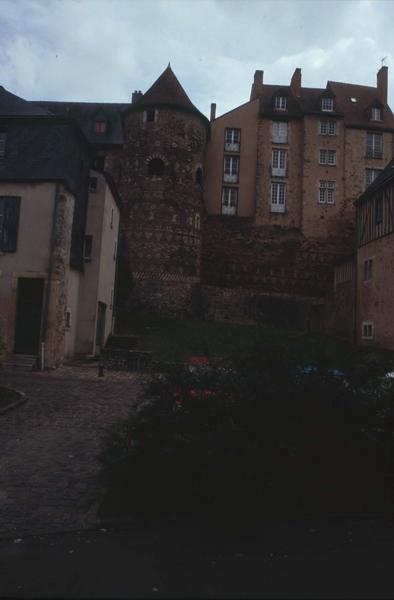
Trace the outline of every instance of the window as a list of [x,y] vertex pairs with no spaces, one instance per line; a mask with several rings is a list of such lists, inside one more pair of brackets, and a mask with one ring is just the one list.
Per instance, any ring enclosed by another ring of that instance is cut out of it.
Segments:
[[198,167],[195,174],[195,182],[197,185],[202,186],[203,182],[203,172],[201,167]]
[[272,141],[275,143],[288,143],[288,126],[287,122],[273,121],[272,126]]
[[321,164],[328,165],[332,165],[330,166],[336,165],[336,151],[334,150],[320,149],[319,158],[319,163]]
[[377,198],[375,198],[375,223],[376,225],[380,225],[382,223],[383,219],[383,200],[381,196]]
[[236,152],[240,152],[240,136],[241,130],[234,128],[225,128],[225,151]]
[[157,122],[157,110],[154,108],[149,108],[146,110],[144,110],[144,122],[149,123],[154,123],[156,120]]
[[370,280],[372,279],[373,267],[373,258],[369,258],[364,260],[364,267],[363,280],[365,281]]
[[329,97],[323,97],[321,100],[321,110],[324,111],[333,111],[334,109],[334,99]]
[[95,193],[97,190],[97,178],[95,177],[89,177],[89,192],[91,193]]
[[222,214],[231,215],[235,215],[237,210],[238,196],[238,189],[230,187],[224,187],[222,191]]
[[367,132],[366,137],[366,156],[369,158],[382,158],[383,139],[381,133],[373,133]]
[[286,206],[286,184],[281,182],[272,182],[271,191],[271,212],[284,213]]
[[372,107],[371,110],[371,120],[376,121],[380,121],[382,120],[381,109],[382,108]]
[[373,332],[374,334],[373,327],[373,322],[366,322],[366,321],[362,323],[362,328],[361,335],[362,339],[373,339]]
[[6,132],[2,131],[0,131],[0,165],[1,167],[4,163],[5,156],[6,136]]
[[224,156],[224,181],[227,182],[235,183],[238,181],[239,165],[239,157],[235,156]]
[[92,244],[93,236],[91,235],[85,235],[84,240],[83,255],[84,261],[89,262],[92,260]]
[[154,177],[160,177],[164,174],[164,170],[165,166],[163,161],[161,159],[157,158],[153,158],[149,161],[148,166],[148,172],[149,176]]
[[70,329],[71,327],[71,311],[69,310],[67,310],[65,316],[65,325],[66,329]]
[[272,174],[275,176],[286,176],[287,156],[287,151],[279,149],[273,149],[272,154]]
[[287,106],[287,97],[285,96],[275,96],[274,101],[274,106],[275,110],[286,110]]
[[96,120],[94,123],[94,132],[97,133],[102,134],[106,132],[106,122],[102,120]]
[[378,169],[366,168],[365,171],[365,188],[366,188],[378,177],[382,170],[383,169]]
[[21,197],[4,196],[0,196],[0,252],[16,252],[17,246],[17,239]]
[[331,120],[324,120],[320,121],[320,135],[336,135],[336,122]]
[[320,204],[335,204],[335,181],[320,180],[319,187],[319,191],[318,200]]
[[196,230],[198,230],[200,229],[201,219],[199,214],[196,214],[195,216],[194,225]]

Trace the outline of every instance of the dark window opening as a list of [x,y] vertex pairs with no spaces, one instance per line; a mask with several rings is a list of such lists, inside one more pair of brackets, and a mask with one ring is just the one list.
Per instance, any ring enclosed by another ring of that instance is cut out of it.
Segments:
[[87,261],[87,262],[92,260],[92,244],[93,236],[91,235],[85,235],[84,240],[83,256],[85,261]]
[[196,171],[195,178],[196,185],[197,184],[201,186],[203,182],[203,173],[202,168],[198,168]]
[[0,196],[0,251],[5,252],[15,252],[17,248],[17,240],[20,206],[21,197],[4,196]]
[[106,132],[107,126],[105,121],[101,120],[98,120],[94,122],[94,132],[102,134]]
[[93,193],[97,191],[97,178],[95,177],[89,177],[89,192],[93,192]]
[[147,122],[154,122],[155,120],[155,109],[147,109],[146,114],[146,118]]
[[149,176],[156,177],[160,177],[164,174],[164,170],[165,166],[163,161],[161,159],[157,158],[152,158],[154,159],[151,159],[148,165],[148,170]]
[[383,219],[383,202],[381,197],[375,200],[375,219],[376,225],[378,225],[382,223]]
[[96,168],[101,171],[104,170],[105,162],[105,156],[98,156],[96,159],[95,164],[96,162]]

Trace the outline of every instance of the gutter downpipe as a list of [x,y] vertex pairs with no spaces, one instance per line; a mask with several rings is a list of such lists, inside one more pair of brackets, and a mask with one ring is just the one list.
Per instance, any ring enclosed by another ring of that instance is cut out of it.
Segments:
[[40,356],[40,371],[44,370],[45,366],[45,348],[47,331],[48,321],[49,305],[51,292],[54,263],[54,251],[56,235],[56,227],[58,211],[59,195],[59,183],[56,182],[54,197],[54,202],[51,233],[49,245],[49,250],[48,273],[46,289],[44,300],[42,326],[40,340],[40,347],[41,351]]

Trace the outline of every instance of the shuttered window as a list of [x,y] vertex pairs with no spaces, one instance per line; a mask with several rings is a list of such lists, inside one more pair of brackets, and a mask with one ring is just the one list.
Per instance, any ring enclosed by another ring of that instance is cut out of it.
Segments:
[[5,252],[15,252],[17,248],[17,240],[19,217],[21,197],[5,196],[0,196],[0,251]]

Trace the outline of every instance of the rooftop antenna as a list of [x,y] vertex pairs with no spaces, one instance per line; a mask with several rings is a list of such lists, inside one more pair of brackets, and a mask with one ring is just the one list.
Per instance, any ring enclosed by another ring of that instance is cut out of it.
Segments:
[[384,57],[383,57],[379,60],[381,60],[381,64],[382,68],[384,66],[384,62],[386,61],[388,57],[386,56]]

